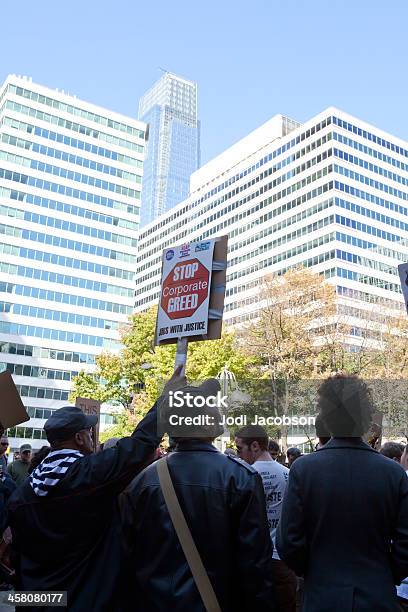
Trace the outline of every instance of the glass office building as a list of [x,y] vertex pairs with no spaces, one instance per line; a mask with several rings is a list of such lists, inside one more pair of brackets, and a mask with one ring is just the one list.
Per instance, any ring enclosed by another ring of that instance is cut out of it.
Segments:
[[[31,78],[12,76],[7,78],[0,91],[0,371],[10,370],[32,420],[10,432],[13,448],[25,441],[36,447],[43,445],[42,425],[51,412],[67,403],[72,379],[81,369],[93,371],[96,355],[104,350],[118,350],[118,331],[133,309],[134,278],[145,141],[145,124],[84,102],[73,96],[32,83]],[[110,420],[108,416],[102,416],[102,425]]]
[[408,229],[408,143],[335,108],[329,108],[302,125],[278,115],[193,174],[191,180],[190,197],[142,229],[139,236],[135,307],[139,312],[158,302],[159,295],[162,249],[191,240],[200,240],[225,234],[229,235],[227,281],[224,320],[232,324],[240,324],[256,317],[260,307],[259,286],[266,273],[282,274],[294,266],[303,265],[321,274],[336,287],[340,312],[346,316],[351,328],[350,346],[357,346],[363,337],[375,340],[375,305],[379,301],[395,314],[405,309],[397,270],[398,263],[407,261]]
[[188,196],[190,175],[200,166],[200,124],[197,118],[197,84],[166,71],[161,78],[146,93],[141,99],[139,105],[139,118],[148,124],[149,133],[144,170],[142,195],[141,222],[142,226],[157,218],[161,214],[170,209]]

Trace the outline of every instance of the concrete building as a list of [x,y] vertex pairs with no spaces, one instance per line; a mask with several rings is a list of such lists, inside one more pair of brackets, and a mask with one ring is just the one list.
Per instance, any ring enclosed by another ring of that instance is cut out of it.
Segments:
[[162,76],[142,97],[139,104],[139,118],[148,124],[149,133],[144,170],[142,195],[141,222],[142,226],[156,219],[159,215],[172,208],[188,196],[190,175],[200,166],[200,124],[197,118],[197,85],[198,84],[166,71]]
[[191,176],[191,196],[139,232],[135,303],[136,311],[141,311],[156,303],[159,295],[161,252],[166,246],[225,234],[229,236],[228,270],[224,321],[228,323],[239,323],[257,316],[259,282],[268,272],[283,273],[291,267],[302,264],[322,274],[336,286],[338,295],[357,309],[365,309],[379,296],[393,308],[403,309],[403,302],[396,266],[407,259],[408,219],[408,147],[407,143],[337,109],[329,108],[302,125],[279,114],[196,172]]
[[[105,349],[118,350],[118,329],[133,309],[134,278],[146,128],[145,124],[80,100],[73,96],[35,84],[29,78],[11,75],[7,78],[0,91],[0,370],[10,370],[31,417],[30,421],[10,431],[13,448],[30,441],[35,448],[43,444],[42,424],[52,411],[67,403],[72,377],[80,370],[92,371],[96,355]],[[113,418],[105,414],[102,418],[102,427]]]

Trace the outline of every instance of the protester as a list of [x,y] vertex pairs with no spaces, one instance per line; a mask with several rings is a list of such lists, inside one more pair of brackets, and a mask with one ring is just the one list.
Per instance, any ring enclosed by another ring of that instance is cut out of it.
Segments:
[[260,426],[251,425],[238,430],[235,434],[235,439],[238,456],[259,472],[262,478],[266,501],[266,509],[273,550],[273,572],[277,599],[280,612],[296,612],[296,595],[297,581],[295,575],[280,558],[276,548],[276,531],[281,514],[283,499],[289,472],[288,468],[273,460],[268,450],[268,435],[265,429]]
[[277,460],[280,454],[280,448],[278,443],[274,440],[270,439],[268,445],[268,451],[272,459],[275,461]]
[[[91,428],[97,423],[97,417],[85,415],[79,408],[68,406],[56,410],[46,422],[44,428],[51,447],[50,453],[34,471],[26,482],[14,492],[9,503],[13,542],[19,557],[19,576],[18,586],[19,590],[68,591],[68,608],[70,612],[114,612],[120,609],[118,580],[122,572],[122,563],[117,496],[144,465],[145,461],[158,445],[156,403],[130,437],[122,438],[114,448],[94,454]],[[186,385],[179,367],[166,385],[161,402],[168,392]]]
[[328,611],[333,612],[369,611],[382,612],[396,612],[398,608],[395,586],[408,574],[408,479],[399,465],[380,454],[362,441],[361,436],[368,430],[373,411],[372,398],[366,385],[355,376],[337,375],[323,382],[319,389],[319,406],[322,417],[332,437],[321,449],[296,461],[290,472],[288,487],[283,503],[282,516],[278,529],[277,546],[280,556],[299,575],[305,575],[305,589],[304,612]]
[[292,447],[288,449],[286,455],[287,453],[288,465],[290,469],[295,460],[302,456],[302,453],[300,449],[295,447]]
[[28,474],[29,467],[31,459],[32,448],[30,444],[24,444],[20,446],[19,455],[20,458],[15,460],[10,464],[8,466],[7,470],[9,474],[16,484],[19,485],[23,484],[27,478]]
[[7,436],[3,435],[2,435],[0,439],[0,471],[2,470],[4,473],[7,469],[8,460],[6,452],[9,446],[9,442]]
[[[210,423],[188,427],[182,432],[168,431],[178,445],[173,452],[140,473],[122,495],[120,501],[124,536],[128,555],[129,610],[135,610],[135,603],[142,612],[202,612],[205,608],[188,563],[181,547],[161,489],[158,472],[161,462],[167,463],[179,503],[205,569],[222,612],[236,612],[240,610],[261,610],[265,612],[275,610],[272,573],[272,552],[267,521],[262,481],[256,470],[237,459],[219,452],[211,443],[224,430],[219,425],[220,416],[216,408],[173,408],[173,414],[187,414],[193,417],[209,417]],[[201,398],[214,397],[220,389],[218,381],[211,379],[198,387],[187,387],[182,392]]]
[[400,463],[401,459],[404,449],[404,445],[396,442],[388,442],[382,445],[379,452],[384,456],[394,460],[398,463]]

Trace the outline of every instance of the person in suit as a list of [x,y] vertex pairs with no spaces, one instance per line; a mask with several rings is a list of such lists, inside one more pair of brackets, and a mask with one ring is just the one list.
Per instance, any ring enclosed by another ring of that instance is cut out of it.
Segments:
[[332,438],[316,452],[298,459],[291,468],[277,535],[277,549],[281,559],[299,575],[305,576],[305,594],[303,612],[395,612],[399,610],[395,587],[408,573],[408,479],[400,465],[376,452],[362,440],[362,436],[369,428],[373,410],[371,394],[366,385],[356,376],[336,375],[323,382],[319,389],[318,400],[321,416]]

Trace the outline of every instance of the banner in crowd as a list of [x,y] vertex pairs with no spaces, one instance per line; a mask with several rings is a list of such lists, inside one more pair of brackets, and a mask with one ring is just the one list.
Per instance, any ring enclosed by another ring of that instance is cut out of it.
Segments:
[[156,330],[156,344],[176,342],[178,338],[187,337],[193,339],[197,336],[207,335],[214,248],[215,239],[198,242],[189,242],[177,247],[168,248],[163,251],[162,266],[161,294],[159,303]]
[[88,416],[97,416],[98,420],[96,426],[92,428],[93,441],[94,445],[94,450],[96,451],[98,446],[99,438],[100,411],[101,406],[101,402],[88,398],[82,398],[78,397],[75,404],[77,408],[78,407]]

